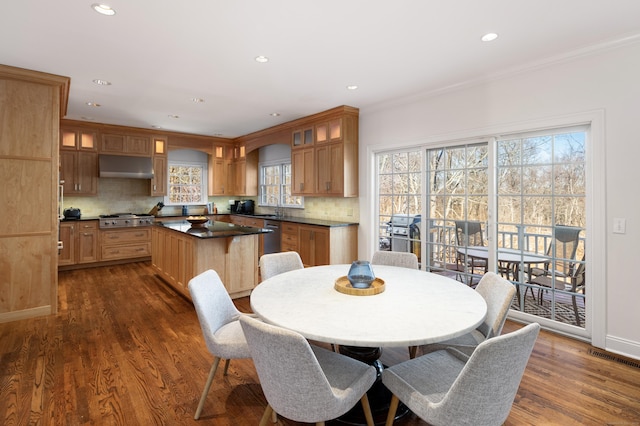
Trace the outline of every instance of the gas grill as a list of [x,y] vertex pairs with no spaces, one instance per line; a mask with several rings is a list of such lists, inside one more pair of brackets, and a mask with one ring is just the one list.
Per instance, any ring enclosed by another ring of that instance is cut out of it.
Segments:
[[418,227],[421,220],[421,215],[401,214],[392,215],[391,219],[388,223],[388,228],[389,238],[391,241],[390,247],[391,251],[413,252],[413,246],[410,240],[415,238],[419,238],[419,231]]
[[154,223],[154,216],[147,214],[121,213],[116,214],[100,215],[99,226],[101,228],[115,228],[132,227],[149,226]]

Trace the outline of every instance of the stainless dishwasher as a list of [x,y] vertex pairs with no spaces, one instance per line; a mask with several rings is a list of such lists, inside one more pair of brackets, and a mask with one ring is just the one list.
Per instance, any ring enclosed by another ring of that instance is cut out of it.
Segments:
[[264,248],[264,254],[280,252],[281,240],[281,221],[264,220],[264,227],[272,231],[272,232],[263,234]]

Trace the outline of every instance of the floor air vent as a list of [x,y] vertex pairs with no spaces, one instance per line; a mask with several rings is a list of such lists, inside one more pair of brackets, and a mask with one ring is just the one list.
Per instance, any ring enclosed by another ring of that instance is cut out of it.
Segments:
[[627,365],[636,368],[640,369],[640,362],[632,360],[619,356],[605,352],[600,351],[592,349],[589,349],[589,354],[596,357],[613,361]]

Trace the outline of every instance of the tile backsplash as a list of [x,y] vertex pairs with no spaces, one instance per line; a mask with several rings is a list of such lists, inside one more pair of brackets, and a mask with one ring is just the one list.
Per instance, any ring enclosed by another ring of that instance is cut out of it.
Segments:
[[[129,212],[134,213],[147,213],[159,202],[164,201],[163,197],[150,197],[150,181],[143,179],[98,178],[98,195],[94,197],[80,197],[64,196],[64,208],[72,207],[81,209],[82,217],[93,217],[103,214],[109,214]],[[285,209],[285,215],[292,217],[310,218],[326,220],[354,222],[359,222],[359,207],[358,198],[306,197],[304,209]],[[251,199],[257,202],[257,197],[209,197],[208,202],[214,202],[218,208],[219,213],[229,213],[229,199]],[[166,215],[181,214],[181,207],[166,206],[161,213]],[[199,214],[203,212],[204,206],[189,206],[189,214]],[[274,209],[267,207],[261,207],[256,204],[256,213],[272,213]]]

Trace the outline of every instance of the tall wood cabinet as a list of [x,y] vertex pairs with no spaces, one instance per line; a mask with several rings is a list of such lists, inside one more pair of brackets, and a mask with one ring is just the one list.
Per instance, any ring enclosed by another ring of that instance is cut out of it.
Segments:
[[59,120],[66,112],[69,78],[1,65],[0,66],[0,114],[3,123],[0,127],[0,180],[3,184],[3,219],[0,223],[0,298],[0,322],[4,322],[57,313],[58,221],[57,205],[59,162]]
[[75,196],[90,196],[97,195],[98,158],[97,149],[98,137],[97,132],[91,130],[71,127],[61,127],[60,132],[60,178],[63,182],[64,194]]
[[358,115],[357,110],[345,107],[337,116],[335,112],[329,117],[321,115],[310,117],[309,127],[295,128],[292,132],[292,195],[313,196],[358,197]]

